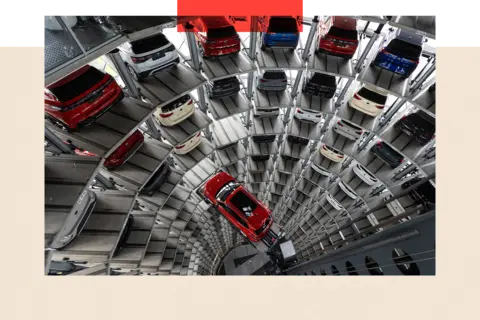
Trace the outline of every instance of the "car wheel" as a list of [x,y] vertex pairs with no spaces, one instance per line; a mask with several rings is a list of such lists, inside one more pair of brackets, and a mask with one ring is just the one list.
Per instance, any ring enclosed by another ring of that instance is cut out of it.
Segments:
[[139,76],[133,68],[134,67],[132,67],[128,64],[127,63],[127,68],[130,73],[132,76],[136,81],[141,82],[143,80],[142,77]]

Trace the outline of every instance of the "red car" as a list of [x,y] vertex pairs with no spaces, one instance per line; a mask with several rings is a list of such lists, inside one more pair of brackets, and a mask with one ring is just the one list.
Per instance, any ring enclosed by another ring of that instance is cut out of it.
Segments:
[[193,23],[195,35],[204,57],[219,56],[235,53],[240,51],[240,39],[233,25],[223,16],[212,16],[206,17],[206,16],[195,20]]
[[86,65],[65,77],[45,88],[44,93],[44,108],[48,118],[53,122],[59,123],[67,129],[75,129],[87,126],[92,123],[124,97],[122,90],[113,78],[113,77],[100,71],[93,67]]
[[113,169],[118,167],[127,161],[142,145],[144,141],[144,135],[140,130],[136,130],[133,134],[128,137],[113,153],[105,160],[104,165],[107,169]]
[[264,205],[260,202],[230,175],[224,172],[220,172],[207,181],[204,188],[204,195],[216,208],[252,242],[258,242],[267,234],[273,222],[273,217],[271,211]]
[[319,24],[319,38],[317,42],[317,52],[322,52],[336,56],[341,56],[347,59],[351,59],[357,50],[358,42],[357,21],[353,18],[338,16],[333,16]]

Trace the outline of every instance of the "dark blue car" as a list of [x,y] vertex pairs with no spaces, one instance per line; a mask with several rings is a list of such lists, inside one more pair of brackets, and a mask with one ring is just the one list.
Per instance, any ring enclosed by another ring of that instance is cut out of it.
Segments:
[[299,39],[299,33],[297,21],[294,17],[271,17],[266,19],[268,20],[268,23],[263,23],[262,34],[262,49],[275,47],[278,48],[289,48],[296,49]]
[[383,47],[377,55],[374,61],[374,64],[379,67],[393,72],[402,76],[408,78],[418,66],[422,52],[422,45],[424,41],[423,36],[415,34],[399,29],[390,40],[387,38]]

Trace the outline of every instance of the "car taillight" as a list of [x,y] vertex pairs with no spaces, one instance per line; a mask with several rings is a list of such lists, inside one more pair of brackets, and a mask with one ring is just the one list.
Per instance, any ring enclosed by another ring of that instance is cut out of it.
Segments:
[[188,105],[190,105],[194,102],[193,101],[191,98],[188,103]]
[[400,163],[403,163],[405,159],[404,158],[400,160]]
[[358,131],[355,133],[360,134],[364,133],[362,132],[364,131]]
[[163,118],[167,118],[171,116],[172,115],[174,114],[172,113],[167,113],[165,114],[161,114],[159,115]]
[[382,142],[380,141],[378,141],[376,145],[380,147],[382,146]]
[[201,135],[201,132],[200,132],[195,136],[198,137]]
[[338,125],[343,127],[343,123],[342,125],[341,121],[338,121],[337,123]]
[[145,57],[131,57],[131,60],[135,63],[137,64],[140,63],[144,62],[148,59]]
[[385,106],[383,105],[376,105],[376,108],[379,109],[384,109]]
[[287,82],[286,78],[285,80],[280,81],[282,82]]
[[359,95],[355,93],[354,96],[355,99],[360,100],[362,99]]
[[264,79],[260,79],[260,82],[266,82],[268,81]]
[[324,150],[328,150],[324,144],[322,147]]
[[186,145],[181,145],[179,146],[174,147],[177,149],[181,149]]
[[401,120],[402,120],[406,119],[406,115],[402,116]]
[[301,111],[301,109],[297,108],[297,112],[301,114],[305,113]]
[[339,158],[344,158],[344,155],[338,155]]

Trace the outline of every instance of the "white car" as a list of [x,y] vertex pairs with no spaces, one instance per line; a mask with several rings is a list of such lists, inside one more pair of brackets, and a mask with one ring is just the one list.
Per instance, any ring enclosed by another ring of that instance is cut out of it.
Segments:
[[343,208],[339,202],[332,196],[327,192],[326,195],[326,199],[335,210],[342,210]]
[[387,91],[377,87],[371,85],[365,84],[361,89],[357,91],[349,101],[349,106],[361,112],[370,116],[375,117],[382,113],[388,96]]
[[358,196],[357,195],[352,188],[345,183],[341,180],[340,180],[338,185],[339,185],[340,188],[346,195],[354,200],[357,199]]
[[168,67],[176,65],[180,62],[178,54],[175,47],[161,32],[152,36],[130,42],[127,42],[119,46],[120,54],[123,60],[126,64],[129,71],[136,80],[140,81],[145,78]]
[[334,131],[340,135],[341,135],[347,138],[347,139],[355,141],[359,139],[363,133],[363,128],[362,128],[355,124],[351,122],[344,119],[340,119],[335,125],[333,128]]
[[164,106],[156,108],[153,115],[163,126],[167,126],[169,127],[177,124],[183,121],[192,115],[195,111],[195,107],[192,98],[187,94],[176,100]]
[[353,168],[354,173],[356,174],[358,178],[368,185],[373,185],[378,182],[378,179],[362,165],[357,163]]
[[198,132],[198,133],[194,135],[185,142],[179,145],[175,146],[174,151],[175,154],[182,155],[189,153],[199,145],[201,141],[201,132]]
[[274,117],[279,115],[280,113],[279,108],[268,108],[270,107],[264,108],[260,108],[256,106],[254,106],[254,117]]
[[312,163],[311,166],[313,170],[322,175],[329,177],[332,174],[329,171],[319,166],[314,163]]
[[323,144],[321,150],[320,148],[320,153],[328,159],[334,162],[340,163],[339,162],[343,161],[344,157],[345,157],[344,154],[336,149],[325,144]]
[[319,111],[308,110],[299,108],[296,108],[294,115],[295,118],[301,121],[304,121],[313,123],[317,124],[318,123],[322,120],[322,113]]

